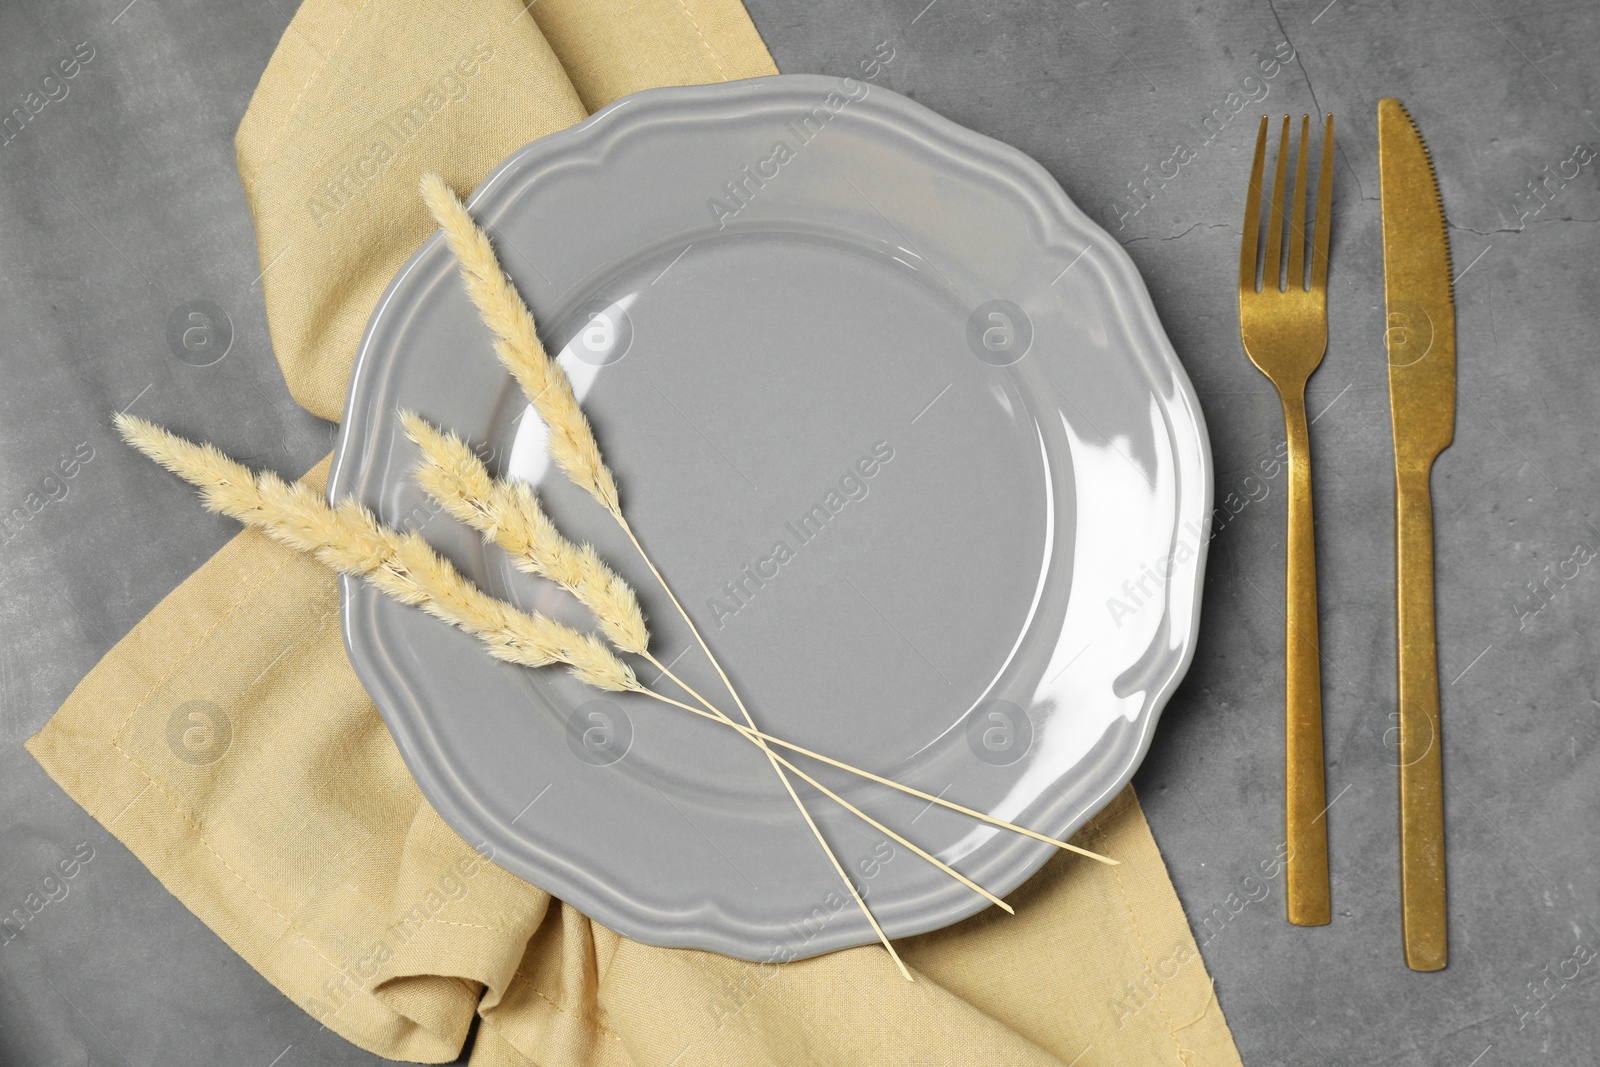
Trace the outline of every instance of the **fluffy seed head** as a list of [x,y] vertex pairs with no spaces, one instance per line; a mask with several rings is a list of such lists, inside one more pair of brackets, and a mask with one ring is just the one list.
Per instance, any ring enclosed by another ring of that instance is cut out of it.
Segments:
[[481,591],[414,531],[402,534],[382,525],[364,506],[349,498],[331,507],[304,483],[286,483],[273,472],[253,472],[208,444],[188,441],[147,420],[119,413],[114,424],[128,443],[177,475],[197,486],[207,507],[258,528],[287,546],[310,554],[330,568],[363,578],[385,593],[479,637],[493,657],[537,668],[563,662],[584,683],[623,692],[640,688],[633,672],[593,635],[584,634],[537,613],[526,613]]
[[594,614],[602,630],[621,651],[642,655],[648,651],[650,635],[634,590],[601,560],[591,545],[577,545],[564,536],[545,513],[531,487],[526,482],[493,478],[482,461],[459,436],[436,428],[413,412],[403,410],[400,415],[406,434],[422,450],[423,460],[414,473],[419,484],[453,516],[508,551],[519,570],[549,578],[570,592]]
[[500,265],[488,236],[476,223],[448,185],[437,174],[429,173],[421,177],[421,193],[460,265],[465,288],[484,321],[495,336],[494,350],[504,366],[509,370],[549,430],[548,450],[559,467],[612,514],[621,515],[615,479],[604,463],[590,424],[579,406],[564,370],[549,356],[539,338],[532,315]]

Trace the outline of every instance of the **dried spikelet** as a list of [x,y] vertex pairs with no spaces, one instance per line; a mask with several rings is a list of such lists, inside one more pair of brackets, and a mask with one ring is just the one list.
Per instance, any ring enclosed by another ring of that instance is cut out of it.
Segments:
[[467,292],[495,337],[495,353],[514,377],[550,432],[548,447],[552,457],[565,473],[613,514],[621,514],[614,477],[603,462],[593,431],[579,406],[565,372],[549,356],[538,337],[532,314],[501,268],[490,241],[446,183],[436,174],[428,173],[421,180],[422,194],[459,262]]
[[584,683],[614,691],[637,691],[641,688],[632,671],[598,640],[539,614],[523,612],[483,592],[414,532],[401,533],[385,527],[361,503],[348,499],[330,507],[304,483],[286,483],[272,471],[254,472],[208,444],[190,442],[150,422],[124,413],[115,417],[116,426],[127,442],[167,469],[200,488],[206,507],[257,527],[287,546],[310,554],[330,568],[363,578],[391,597],[414,606],[481,639],[495,658],[536,668],[562,662]]
[[494,479],[478,456],[457,435],[439,430],[411,411],[401,411],[400,417],[407,436],[421,448],[424,462],[414,471],[418,483],[454,517],[475,529],[510,553],[519,570],[549,578],[570,592],[595,615],[602,630],[620,650],[646,656],[651,638],[633,588],[601,560],[592,546],[572,543],[554,526],[527,482]]

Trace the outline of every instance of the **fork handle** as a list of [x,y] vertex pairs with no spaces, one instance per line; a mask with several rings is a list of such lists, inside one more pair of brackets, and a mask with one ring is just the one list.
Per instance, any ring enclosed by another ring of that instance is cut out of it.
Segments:
[[1396,499],[1398,680],[1401,878],[1403,934],[1406,962],[1415,971],[1441,970],[1447,963],[1447,939],[1440,713],[1436,644],[1432,511],[1428,463],[1417,468],[1398,470]]
[[1288,847],[1286,881],[1287,919],[1295,925],[1324,925],[1331,921],[1327,836],[1317,592],[1309,438],[1303,386],[1298,396],[1284,396],[1283,403],[1288,449],[1288,479],[1286,573],[1286,839]]

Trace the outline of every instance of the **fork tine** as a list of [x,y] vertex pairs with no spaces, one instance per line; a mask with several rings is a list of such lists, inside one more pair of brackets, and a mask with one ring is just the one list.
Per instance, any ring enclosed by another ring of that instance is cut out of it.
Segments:
[[1256,292],[1256,287],[1260,231],[1260,214],[1262,194],[1262,183],[1269,119],[1265,114],[1261,120],[1250,181],[1242,233],[1239,284],[1241,292]]
[[1332,113],[1327,113],[1320,162],[1320,172],[1314,234],[1311,289],[1325,294],[1328,274],[1331,213],[1331,200],[1333,179],[1334,137],[1334,118]]
[[1285,115],[1283,121],[1273,187],[1262,285],[1264,291],[1274,289],[1281,290],[1280,269],[1281,252],[1284,236],[1284,199],[1287,171],[1289,128],[1289,116]]
[[1305,226],[1306,182],[1308,163],[1309,115],[1303,115],[1301,128],[1294,187],[1293,206],[1289,222],[1289,250],[1287,274],[1287,285],[1291,290],[1305,291],[1306,281],[1304,266],[1307,237]]

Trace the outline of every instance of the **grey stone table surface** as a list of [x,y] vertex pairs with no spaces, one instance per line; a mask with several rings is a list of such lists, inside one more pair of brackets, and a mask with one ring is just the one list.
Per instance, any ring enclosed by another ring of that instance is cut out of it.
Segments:
[[[894,52],[878,81],[1032,155],[1132,254],[1204,405],[1216,455],[1216,498],[1228,516],[1213,535],[1199,652],[1135,781],[1246,1064],[1496,1065],[1600,1062],[1600,757],[1595,488],[1600,207],[1600,8],[1583,0],[1518,5],[1510,0],[1241,0],[1188,4],[1143,0],[1056,4],[1033,0],[751,0],[750,11],[782,71],[849,74],[884,41]],[[251,221],[233,162],[232,136],[262,69],[293,14],[292,0],[11,0],[0,8],[0,97],[7,112],[36,88],[48,101],[0,137],[0,590],[0,913],[20,905],[64,856],[93,854],[20,934],[0,942],[0,1064],[351,1064],[375,1062],[295,1008],[170,896],[133,856],[54,785],[21,747],[114,642],[236,531],[198,508],[175,517],[139,497],[140,460],[118,445],[107,416],[127,407],[156,419],[202,408],[213,436],[245,460],[297,476],[328,451],[335,430],[294,405],[270,353]],[[1456,438],[1434,471],[1452,942],[1451,967],[1432,976],[1408,972],[1401,961],[1397,877],[1391,448],[1382,335],[1375,103],[1391,94],[1411,106],[1438,163],[1458,277],[1459,405]],[[1284,923],[1281,879],[1259,877],[1281,842],[1283,475],[1269,462],[1283,436],[1275,395],[1241,353],[1232,291],[1244,179],[1262,111],[1339,115],[1329,352],[1311,384],[1335,921],[1307,930]],[[168,336],[203,300],[227,317],[226,357],[210,365]],[[1062,1010],[1138,1011],[1151,987]],[[69,56],[74,77],[42,83]]]

